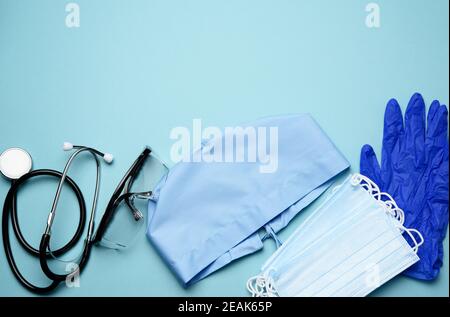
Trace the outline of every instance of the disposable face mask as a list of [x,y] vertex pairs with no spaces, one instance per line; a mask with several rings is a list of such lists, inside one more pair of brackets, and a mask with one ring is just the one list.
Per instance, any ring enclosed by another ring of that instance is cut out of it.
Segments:
[[[248,280],[247,287],[254,296],[316,296],[320,297],[337,296],[365,296],[418,261],[417,250],[424,240],[418,230],[403,228],[404,219],[402,211],[389,196],[380,192],[376,185],[363,176],[355,174],[334,190],[325,202],[315,210],[311,216],[305,221],[263,266],[261,274]],[[413,244],[412,248],[402,235],[407,234]]]
[[[192,284],[231,262],[239,258],[261,249],[264,237],[274,237],[277,232],[286,226],[294,216],[318,197],[329,187],[335,177],[349,166],[347,160],[343,157],[317,123],[308,115],[290,115],[263,119],[242,126],[254,130],[276,128],[277,134],[276,144],[271,144],[277,151],[277,169],[270,173],[261,173],[261,162],[181,162],[175,165],[157,187],[154,193],[155,201],[149,203],[149,218],[147,230],[148,238],[170,268],[184,285]],[[213,152],[225,142],[223,138],[208,141],[200,151]],[[234,153],[248,153],[252,146],[247,142],[234,142]],[[262,228],[266,229],[267,235],[261,237],[258,232]]]

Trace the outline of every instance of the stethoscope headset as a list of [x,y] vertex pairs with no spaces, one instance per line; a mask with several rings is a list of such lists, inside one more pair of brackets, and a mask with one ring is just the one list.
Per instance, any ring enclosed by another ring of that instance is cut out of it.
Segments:
[[[151,192],[138,193],[134,194],[129,192],[131,185],[151,152],[150,148],[146,147],[136,160],[122,179],[113,194],[94,236],[94,219],[99,195],[100,175],[101,167],[99,157],[109,164],[113,161],[113,156],[90,147],[73,145],[66,142],[62,148],[66,151],[76,149],[69,158],[62,172],[50,169],[42,169],[32,170],[32,159],[30,154],[21,148],[10,148],[0,154],[0,173],[12,182],[4,202],[2,218],[2,235],[4,248],[7,260],[14,276],[29,291],[40,294],[47,293],[55,289],[61,282],[69,280],[74,276],[81,273],[87,262],[93,245],[101,241],[106,229],[114,214],[116,207],[124,200],[132,211],[137,209],[133,206],[134,197],[151,197]],[[60,179],[47,221],[46,227],[40,242],[39,249],[34,248],[24,237],[19,226],[17,211],[17,194],[20,188],[29,180],[38,177],[50,177]],[[82,251],[75,269],[66,274],[56,273],[49,268],[48,261],[50,257],[61,256],[73,248],[80,239],[84,231],[86,220],[86,204],[82,193],[76,182],[67,175],[70,167],[77,156],[85,152],[90,153],[93,157],[96,164],[96,180],[95,189],[86,237],[85,237]],[[68,185],[69,189],[75,194],[79,208],[79,220],[77,228],[74,234],[66,244],[55,250],[50,250],[49,246],[52,230],[52,225],[64,183]],[[36,286],[25,278],[18,268],[12,252],[9,231],[9,221],[10,215],[13,231],[21,247],[31,255],[39,258],[41,269],[51,281],[49,285],[44,287]]]

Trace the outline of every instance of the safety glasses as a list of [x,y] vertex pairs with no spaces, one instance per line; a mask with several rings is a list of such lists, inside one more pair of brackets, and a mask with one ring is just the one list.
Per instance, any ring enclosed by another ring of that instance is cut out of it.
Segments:
[[155,187],[168,172],[168,167],[155,155],[150,147],[146,147],[129,169],[118,185],[109,202],[99,225],[95,236],[93,242],[109,248],[118,249],[123,249],[132,245],[138,235],[142,230],[144,226],[144,216],[146,212],[148,200],[152,199]]

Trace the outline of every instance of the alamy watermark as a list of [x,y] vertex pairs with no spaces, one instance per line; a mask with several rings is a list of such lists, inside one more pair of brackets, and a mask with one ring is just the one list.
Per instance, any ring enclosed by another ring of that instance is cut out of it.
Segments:
[[171,130],[170,134],[170,138],[175,141],[171,149],[170,154],[172,162],[179,162],[234,163],[242,163],[246,162],[259,164],[259,173],[273,173],[277,171],[278,167],[278,127],[260,127],[246,126],[226,127],[223,130],[217,127],[210,126],[203,128],[201,119],[194,119],[192,126],[192,134],[190,129],[186,127],[176,127]]
[[67,3],[65,7],[65,10],[67,13],[65,20],[65,24],[67,28],[79,28],[80,26],[80,7],[77,3],[71,2],[72,3]]
[[380,19],[380,7],[377,3],[371,2],[373,3],[368,3],[365,8],[366,12],[368,12],[365,23],[368,28],[380,28],[381,24]]
[[[65,20],[66,27],[71,28],[80,28],[80,7],[78,3],[74,2],[70,2],[65,5],[65,10],[67,13]],[[380,28],[381,25],[380,20],[380,8],[379,4],[374,2],[369,2],[365,7],[365,11],[368,13],[365,20],[365,23],[368,28]]]
[[80,272],[79,267],[77,263],[68,263],[66,266],[65,270],[68,274],[66,278],[65,283],[68,288],[79,288],[80,286]]

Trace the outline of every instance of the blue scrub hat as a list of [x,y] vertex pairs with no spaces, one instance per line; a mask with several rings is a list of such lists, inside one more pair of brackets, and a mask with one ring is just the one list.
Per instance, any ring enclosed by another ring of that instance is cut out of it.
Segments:
[[[263,118],[244,127],[278,127],[278,167],[275,173],[260,173],[260,162],[223,163],[219,162],[181,162],[175,165],[155,189],[155,201],[150,202],[147,232],[147,236],[161,256],[182,283],[187,286],[196,282],[236,259],[254,252],[263,248],[262,239],[258,233],[261,228],[265,228],[268,236],[276,238],[275,233],[284,228],[297,213],[306,207],[326,190],[337,175],[349,167],[349,163],[310,115],[304,114]],[[236,151],[245,151],[248,143],[234,145]],[[211,140],[208,149],[214,148],[216,140]]]

